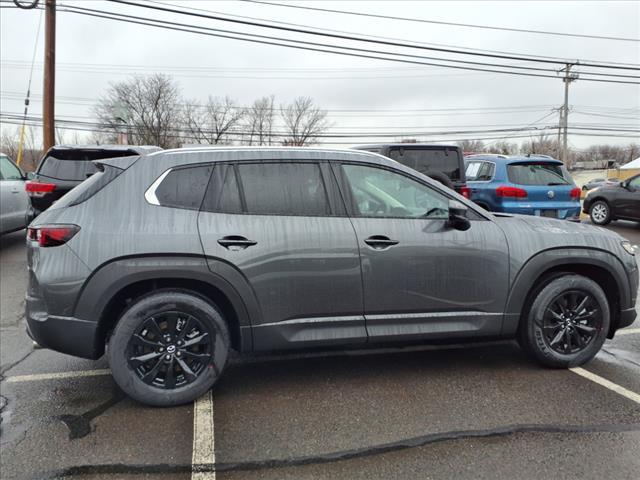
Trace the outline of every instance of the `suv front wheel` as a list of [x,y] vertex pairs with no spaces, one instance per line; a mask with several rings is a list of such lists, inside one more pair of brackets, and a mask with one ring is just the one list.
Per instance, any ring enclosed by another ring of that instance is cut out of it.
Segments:
[[226,363],[230,346],[229,333],[224,318],[215,306],[196,294],[179,290],[163,290],[141,298],[127,309],[118,322],[111,336],[108,348],[108,360],[116,383],[129,395],[142,403],[158,406],[172,406],[191,402],[209,390],[220,376]]
[[518,335],[519,344],[532,356],[541,363],[552,368],[569,368],[581,365],[589,361],[598,353],[606,338],[610,323],[610,312],[607,299],[601,287],[594,281],[581,275],[567,274],[551,281],[537,293],[526,316],[522,321]]

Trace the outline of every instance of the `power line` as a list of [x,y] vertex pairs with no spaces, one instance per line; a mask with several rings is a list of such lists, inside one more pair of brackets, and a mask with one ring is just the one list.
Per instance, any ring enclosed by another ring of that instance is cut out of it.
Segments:
[[[145,18],[71,6],[64,6],[60,11],[95,17],[108,19],[178,31],[193,33],[221,38],[225,38],[266,45],[272,45],[308,51],[322,52],[353,57],[387,61],[416,65],[438,66],[446,68],[496,73],[543,78],[559,78],[554,75],[548,75],[463,66],[432,63],[395,57],[423,58],[419,56],[381,51],[376,51],[344,46],[320,44],[289,39],[244,33],[232,32],[238,35],[242,35],[246,37],[209,33],[218,30],[206,27],[186,25],[188,28],[180,28],[167,25],[185,25],[162,20],[149,20]],[[626,84],[640,84],[640,82],[636,82],[583,77],[583,80],[596,82]],[[257,40],[250,37],[272,38],[281,42],[292,42],[284,43],[262,40]],[[315,48],[301,45],[318,45],[326,48]],[[447,62],[461,62],[458,60],[440,59]],[[348,51],[327,50],[327,48],[340,49]],[[503,68],[517,68],[505,64]],[[373,54],[369,55],[353,52],[364,52]],[[379,56],[378,54],[395,56]],[[591,72],[583,72],[584,75]]]
[[359,12],[338,10],[323,8],[280,3],[254,0],[241,0],[246,2],[258,4],[323,12],[365,17],[421,23],[435,24],[460,27],[508,31],[513,32],[571,37],[634,42],[640,42],[640,39],[632,38],[582,34],[577,34],[565,32],[558,32],[541,30],[523,29],[482,25],[440,21],[374,14],[370,14]]
[[[495,53],[509,55],[513,55],[516,53],[506,51],[483,49],[454,45],[429,42],[423,42],[376,35],[364,34],[359,34],[371,38],[406,42],[408,41],[414,44],[450,48],[473,51],[484,53]],[[214,11],[201,8],[186,6],[182,6],[183,9],[202,12],[220,14],[234,17],[254,20],[267,21],[277,24],[294,26],[299,27],[306,27],[304,25],[271,19],[264,19]],[[558,57],[528,54],[529,57],[543,59],[563,61],[561,62],[574,61],[571,59]],[[605,63],[614,65],[631,66],[636,66],[638,65],[620,62],[608,62],[597,60],[583,59],[583,61],[594,63]],[[323,28],[316,28],[316,30],[349,34],[353,33],[348,31]],[[176,6],[169,3],[155,0],[143,0],[149,3],[155,3],[163,5]]]
[[[345,40],[369,43],[388,46],[426,50],[457,54],[513,60],[562,65],[566,64],[566,61],[556,60],[547,60],[519,55],[505,55],[481,53],[456,49],[423,46],[393,41],[374,40],[359,36],[320,32],[307,28],[299,28],[279,26],[261,22],[231,18],[220,15],[216,15],[192,12],[165,6],[142,4],[128,0],[106,0],[111,2],[171,13],[245,25],[249,26],[272,29],[294,33],[299,33]],[[640,70],[640,66],[632,67],[623,67],[618,65],[575,62],[581,65],[599,68],[607,68],[633,70]]]

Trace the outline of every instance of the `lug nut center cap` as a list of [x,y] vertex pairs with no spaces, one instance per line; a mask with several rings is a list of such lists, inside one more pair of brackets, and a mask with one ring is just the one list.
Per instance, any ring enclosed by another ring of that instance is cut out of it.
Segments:
[[176,352],[176,346],[174,345],[169,345],[167,348],[167,353],[172,354]]

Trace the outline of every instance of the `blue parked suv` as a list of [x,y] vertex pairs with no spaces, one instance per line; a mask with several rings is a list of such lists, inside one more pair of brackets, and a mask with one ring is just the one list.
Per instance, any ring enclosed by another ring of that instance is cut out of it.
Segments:
[[580,190],[575,184],[561,161],[545,156],[472,155],[465,159],[467,180],[471,193],[471,199],[477,204],[489,211],[541,216],[578,221],[580,213]]

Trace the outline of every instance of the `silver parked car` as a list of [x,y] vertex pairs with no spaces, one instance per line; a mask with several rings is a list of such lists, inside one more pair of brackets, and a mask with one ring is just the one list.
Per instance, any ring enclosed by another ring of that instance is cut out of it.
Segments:
[[26,176],[16,164],[5,154],[0,154],[0,233],[2,234],[18,230],[25,228],[28,223],[28,212],[30,208],[30,202],[25,187]]
[[189,402],[206,392],[221,375],[231,349],[241,352],[273,351],[296,348],[359,347],[378,344],[488,338],[516,338],[531,357],[548,367],[573,367],[591,360],[616,330],[634,322],[639,272],[631,245],[616,233],[585,224],[574,224],[550,218],[490,213],[421,173],[383,156],[363,151],[302,148],[221,148],[164,151],[144,156],[99,160],[99,171],[48,208],[28,228],[29,285],[26,300],[26,315],[30,337],[43,346],[80,357],[97,358],[106,353],[117,385],[134,398],[151,405],[174,405]]

